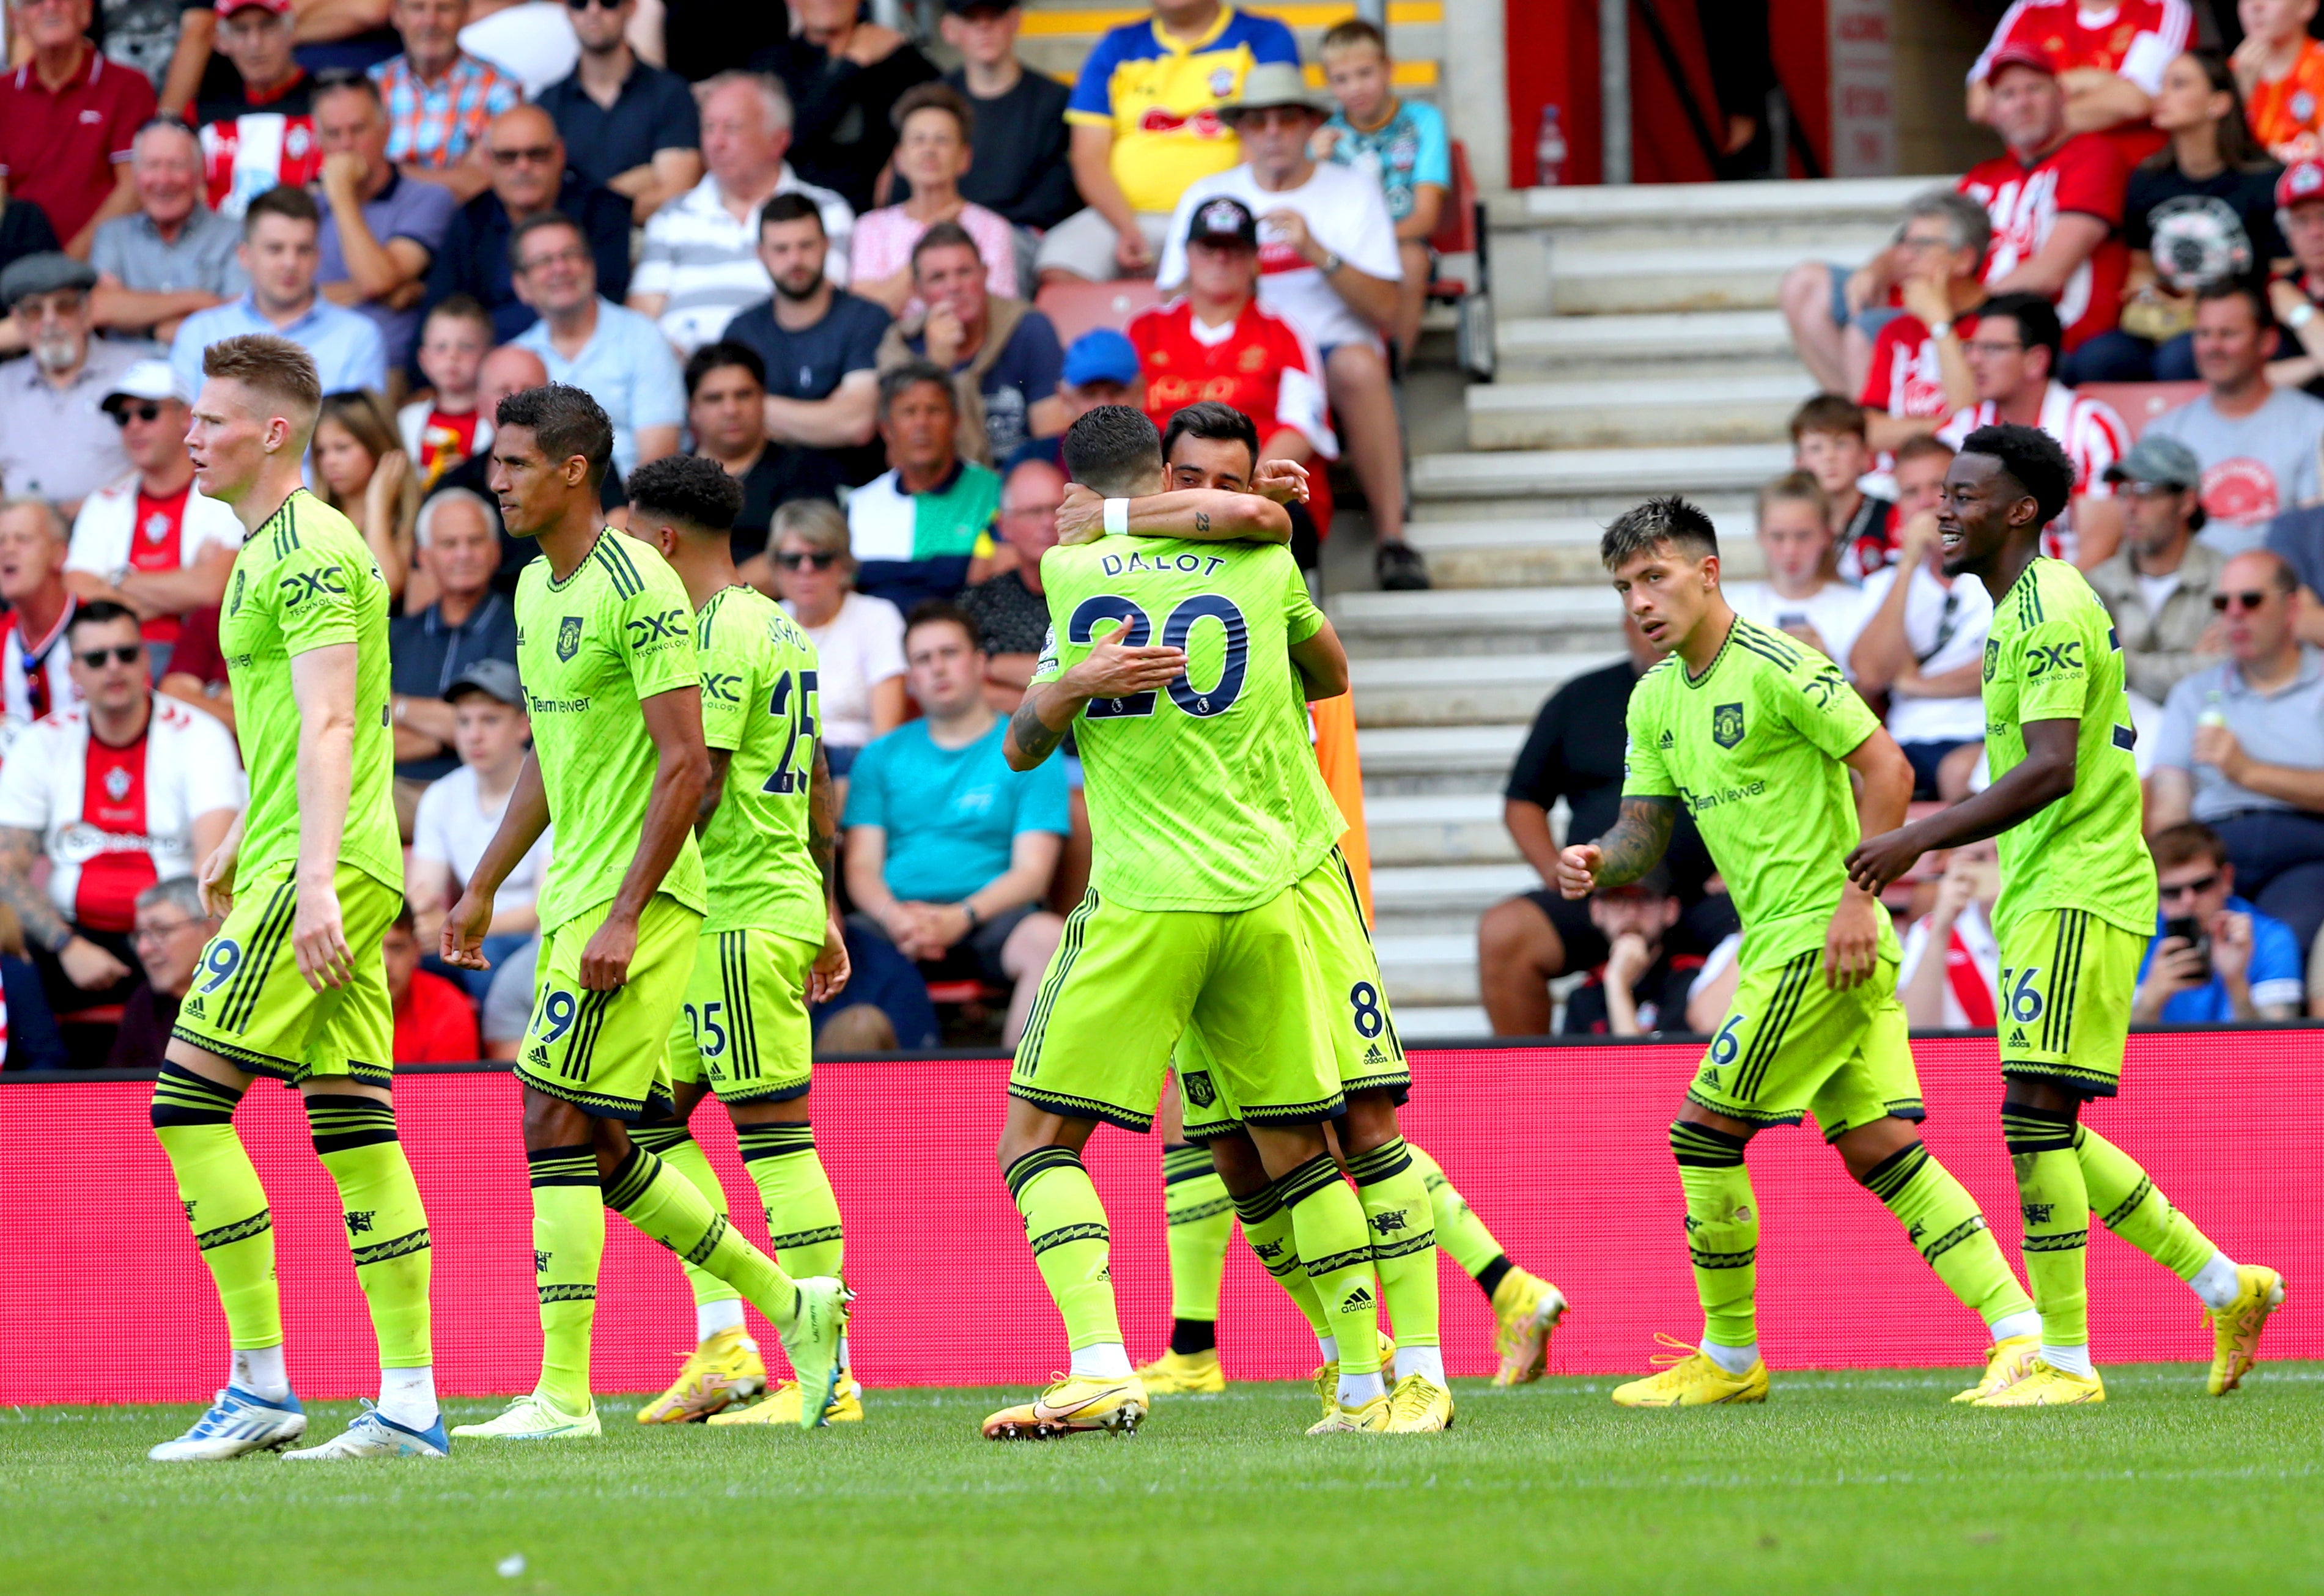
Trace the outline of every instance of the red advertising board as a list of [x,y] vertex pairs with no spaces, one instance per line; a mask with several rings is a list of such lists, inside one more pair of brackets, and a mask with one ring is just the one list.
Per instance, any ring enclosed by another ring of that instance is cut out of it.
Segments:
[[[1665,1131],[1698,1050],[1685,1044],[1440,1050],[1416,1054],[1407,1133],[1430,1149],[1517,1261],[1558,1282],[1574,1307],[1554,1347],[1554,1373],[1641,1370],[1659,1330],[1692,1340],[1700,1327]],[[7,1152],[0,1178],[0,1403],[198,1400],[220,1384],[226,1328],[148,1125],[143,1082],[0,1084]],[[1064,1363],[1064,1339],[992,1159],[1007,1066],[1001,1060],[838,1061],[817,1067],[816,1133],[846,1219],[856,1370],[868,1386],[1037,1382]],[[2300,1312],[2301,1282],[2324,1280],[2324,1240],[2282,1192],[2284,1177],[2319,1156],[2302,1113],[2319,1032],[2281,1029],[2135,1036],[2124,1096],[2088,1111],[2227,1252],[2283,1270],[2294,1289],[2266,1349],[2273,1357],[2324,1357],[2324,1316]],[[1986,1338],[1811,1129],[1766,1133],[1749,1155],[1764,1220],[1759,1267],[1761,1336],[1772,1368],[1975,1365]],[[530,1383],[538,1353],[529,1199],[512,1078],[480,1071],[410,1073],[398,1087],[400,1124],[432,1220],[437,1380],[448,1394],[497,1393]],[[312,1155],[294,1095],[260,1085],[237,1119],[272,1198],[291,1376],[304,1398],[345,1398],[374,1390],[373,1341],[343,1241],[335,1189]],[[595,1381],[604,1392],[659,1388],[693,1340],[690,1298],[673,1260],[613,1219],[601,1279]],[[2014,1257],[2018,1229],[1990,1039],[1919,1041],[1929,1144],[1968,1184]],[[1086,1158],[1112,1220],[1114,1278],[1132,1355],[1151,1357],[1167,1336],[1169,1304],[1157,1141],[1100,1129]],[[2188,1289],[2121,1242],[2099,1234],[2090,1252],[2093,1338],[2100,1362],[2207,1358],[2209,1338]],[[1302,1378],[1315,1361],[1304,1325],[1237,1241],[1230,1256],[1219,1341],[1232,1378]],[[1446,1363],[1456,1375],[1490,1371],[1492,1323],[1481,1296],[1444,1261]],[[747,1234],[766,1234],[724,1118],[708,1104],[696,1122]],[[78,1356],[93,1335],[134,1342],[133,1359]]]

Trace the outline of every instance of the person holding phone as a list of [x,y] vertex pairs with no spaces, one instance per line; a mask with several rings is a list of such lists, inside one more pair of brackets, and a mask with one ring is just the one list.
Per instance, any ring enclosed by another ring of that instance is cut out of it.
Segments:
[[2298,941],[2288,926],[2233,894],[2235,869],[2218,834],[2198,822],[2170,826],[2151,839],[2160,888],[2158,931],[2141,968],[2132,1011],[2135,1022],[2169,1025],[2292,1018],[2301,1011],[2303,960]]

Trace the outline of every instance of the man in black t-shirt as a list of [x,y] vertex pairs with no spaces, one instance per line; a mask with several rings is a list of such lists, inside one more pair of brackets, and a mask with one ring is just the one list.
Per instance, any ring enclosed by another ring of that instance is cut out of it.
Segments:
[[[1571,812],[1565,834],[1578,839],[1601,835],[1618,819],[1625,762],[1627,703],[1637,679],[1661,656],[1626,619],[1624,631],[1630,658],[1571,680],[1545,702],[1515,764],[1505,793],[1504,821],[1521,853],[1545,882],[1554,880],[1557,846],[1550,826],[1550,810],[1563,798]],[[1506,900],[1485,912],[1479,927],[1480,984],[1494,1034],[1538,1036],[1548,1032],[1553,1010],[1546,984],[1557,976],[1602,964],[1609,949],[1584,906],[1545,887]],[[1676,894],[1687,909],[1672,941],[1692,952],[1709,948],[1735,925],[1732,907],[1723,892],[1706,894],[1712,866],[1690,818],[1680,815],[1666,856]]]
[[1083,207],[1069,163],[1069,130],[1065,117],[1071,89],[1042,72],[1028,70],[1014,54],[1021,12],[1010,0],[947,0],[941,37],[963,56],[962,67],[944,79],[970,98],[975,117],[972,169],[958,183],[963,198],[995,212],[1020,228],[1046,230]]
[[904,89],[937,78],[936,69],[913,45],[890,30],[862,18],[858,0],[789,0],[800,30],[756,52],[747,62],[749,71],[772,73],[781,79],[796,111],[789,161],[801,180],[839,192],[859,215],[873,207],[876,180],[893,152],[898,135],[889,114]]
[[1659,864],[1636,883],[1599,892],[1586,903],[1591,922],[1609,949],[1606,959],[1568,997],[1560,1034],[1641,1036],[1687,1032],[1686,1000],[1704,959],[1698,953],[1674,953],[1665,944],[1682,913],[1681,900],[1672,892],[1669,872]]
[[766,390],[765,430],[770,444],[826,454],[848,485],[860,487],[887,468],[884,452],[877,442],[877,352],[890,321],[885,310],[865,299],[836,290],[824,271],[829,243],[820,213],[808,197],[796,192],[771,197],[758,212],[759,255],[777,290],[770,299],[740,311],[728,324],[721,338],[751,350],[761,360]]

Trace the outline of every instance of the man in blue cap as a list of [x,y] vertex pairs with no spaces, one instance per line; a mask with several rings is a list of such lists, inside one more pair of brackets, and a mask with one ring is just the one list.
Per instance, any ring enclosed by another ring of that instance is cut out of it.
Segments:
[[[1090,410],[1102,405],[1139,406],[1143,385],[1138,353],[1125,334],[1110,327],[1098,327],[1083,334],[1065,352],[1056,394],[1063,407],[1066,425]],[[1001,463],[1004,478],[1023,462],[1037,461],[1062,471],[1061,436],[1028,438]]]

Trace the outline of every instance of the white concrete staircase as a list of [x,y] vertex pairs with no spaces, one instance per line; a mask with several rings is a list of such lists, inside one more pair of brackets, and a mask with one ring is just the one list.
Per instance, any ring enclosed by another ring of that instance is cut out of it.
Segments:
[[1757,486],[1789,465],[1785,419],[1813,386],[1792,353],[1775,299],[1782,271],[1805,257],[1858,263],[1890,238],[1904,199],[1938,179],[1554,189],[1491,197],[1498,381],[1468,387],[1456,425],[1412,413],[1413,543],[1426,554],[1436,586],[1427,593],[1337,592],[1328,608],[1351,655],[1371,844],[1378,949],[1406,1040],[1483,1035],[1475,971],[1475,921],[1493,901],[1540,885],[1500,826],[1501,791],[1534,712],[1563,681],[1619,657],[1618,610],[1595,552],[1604,522],[1652,492],[1684,492],[1719,523],[1733,575],[1757,575],[1749,509]]

